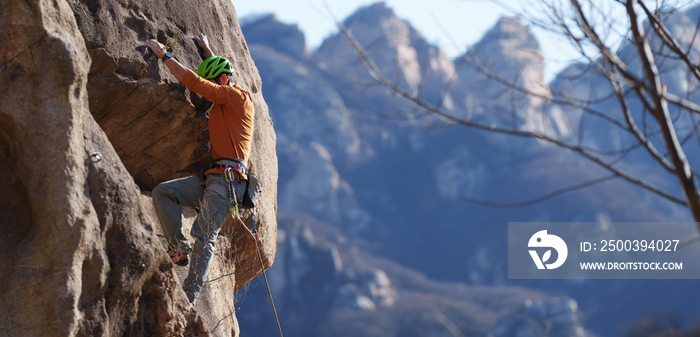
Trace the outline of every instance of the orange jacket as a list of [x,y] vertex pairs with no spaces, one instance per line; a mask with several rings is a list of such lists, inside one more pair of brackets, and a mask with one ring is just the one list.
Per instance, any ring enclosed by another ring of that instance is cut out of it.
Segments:
[[[236,84],[235,86],[219,85],[204,79],[190,69],[183,77],[181,81],[190,91],[197,93],[214,103],[211,109],[208,123],[213,159],[226,158],[234,158],[248,160],[250,152],[254,126],[254,107],[251,95]],[[206,174],[213,173],[218,169],[213,169],[206,172]]]

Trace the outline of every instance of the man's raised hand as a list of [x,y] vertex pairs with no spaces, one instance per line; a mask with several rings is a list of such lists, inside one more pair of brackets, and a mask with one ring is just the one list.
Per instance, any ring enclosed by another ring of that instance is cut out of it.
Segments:
[[151,39],[146,42],[146,44],[152,51],[156,57],[160,59],[164,56],[165,52],[165,46],[154,39]]
[[213,54],[209,46],[209,42],[208,39],[206,35],[202,33],[198,33],[194,38],[196,41],[199,47],[203,50],[204,56],[205,59],[209,58],[213,56]]
[[201,49],[205,50],[209,49],[209,43],[208,39],[206,35],[202,33],[198,33],[194,38]]

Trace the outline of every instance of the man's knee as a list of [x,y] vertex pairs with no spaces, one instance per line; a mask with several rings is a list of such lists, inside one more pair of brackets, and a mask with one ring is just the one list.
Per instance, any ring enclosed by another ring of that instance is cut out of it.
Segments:
[[158,200],[171,199],[167,196],[172,193],[172,190],[166,185],[163,184],[165,183],[161,183],[155,187],[152,191],[152,197],[154,200]]
[[204,226],[199,226],[196,221],[195,223],[190,231],[191,235],[199,240],[206,245],[213,245],[218,237],[219,231],[215,228]]
[[153,196],[158,195],[162,195],[164,189],[163,187],[163,183],[159,183],[152,191],[152,194]]

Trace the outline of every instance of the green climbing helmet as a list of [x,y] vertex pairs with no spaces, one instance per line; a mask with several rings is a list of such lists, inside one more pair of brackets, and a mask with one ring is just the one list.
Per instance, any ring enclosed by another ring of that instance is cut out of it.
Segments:
[[201,63],[197,71],[197,75],[205,79],[214,79],[219,77],[222,73],[231,74],[233,73],[231,64],[225,57],[219,56],[215,56],[208,58]]

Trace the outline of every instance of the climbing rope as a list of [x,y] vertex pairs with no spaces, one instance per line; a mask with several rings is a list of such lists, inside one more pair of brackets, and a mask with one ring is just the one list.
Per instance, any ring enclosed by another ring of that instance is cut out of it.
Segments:
[[268,294],[273,311],[280,337],[284,337],[283,336],[280,323],[273,299],[270,288],[262,258],[259,247],[258,242],[260,241],[255,223],[255,212],[253,208],[252,213],[252,224],[253,230],[251,231],[245,224],[242,220],[238,212],[238,208],[236,204],[235,211],[235,217],[234,214],[234,209],[235,208],[231,207],[231,214],[233,219],[238,221],[248,232],[251,236],[251,240],[254,242],[256,249],[257,255],[258,255]]
[[[267,289],[267,290],[273,311],[276,322],[280,336],[283,337],[283,336],[279,320],[274,303],[271,292],[270,288],[266,275],[265,269],[263,264],[261,255],[258,244],[259,239],[254,241],[261,266],[262,271]],[[255,232],[256,236],[257,238],[257,232]]]

